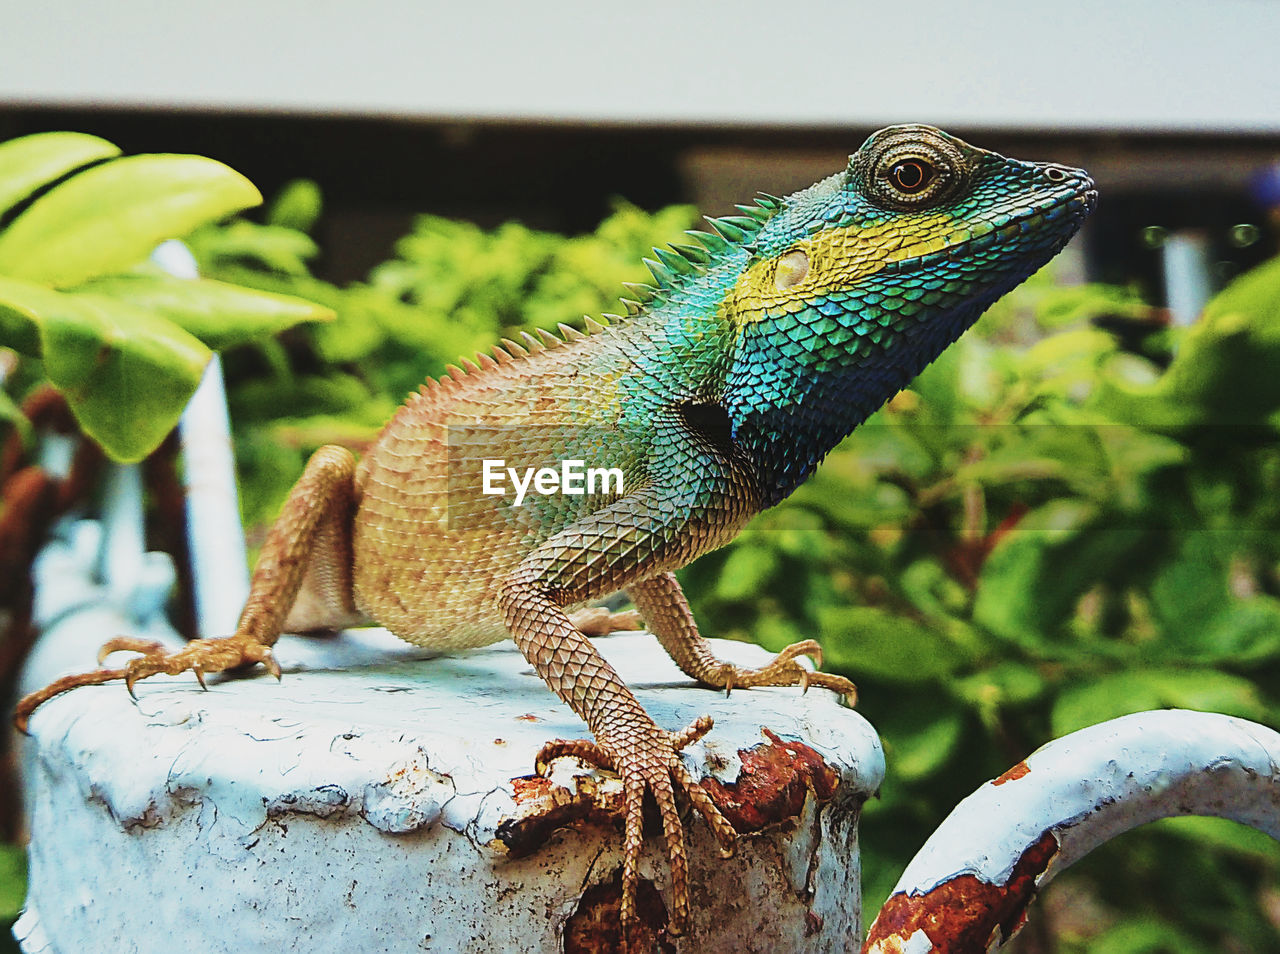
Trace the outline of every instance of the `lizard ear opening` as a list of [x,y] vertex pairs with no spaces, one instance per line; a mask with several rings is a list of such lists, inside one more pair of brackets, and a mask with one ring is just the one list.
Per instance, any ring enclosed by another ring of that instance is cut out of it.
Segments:
[[797,285],[808,276],[810,269],[810,259],[808,253],[802,249],[793,249],[779,257],[775,266],[774,281],[776,288],[780,291],[784,291]]
[[733,453],[733,426],[727,411],[721,404],[709,402],[686,401],[678,406],[677,410],[687,428],[710,449],[726,457]]

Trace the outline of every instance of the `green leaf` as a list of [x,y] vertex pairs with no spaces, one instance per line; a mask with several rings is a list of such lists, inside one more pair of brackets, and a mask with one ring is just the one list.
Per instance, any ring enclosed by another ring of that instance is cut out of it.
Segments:
[[6,347],[33,358],[39,358],[41,354],[37,315],[19,301],[6,299],[4,281],[0,278],[0,347]]
[[62,293],[34,284],[0,278],[0,300],[16,302],[37,318],[46,371],[52,383],[62,391],[82,428],[116,460],[137,461],[156,447],[174,425],[197,385],[211,353],[200,341],[171,322],[129,304],[99,295]]
[[1280,342],[1280,256],[1263,263],[1235,279],[1205,306],[1203,318],[1211,326],[1231,316],[1236,316],[1251,326],[1268,343]]
[[314,226],[322,211],[323,205],[321,193],[319,187],[314,181],[307,179],[297,179],[288,183],[272,201],[265,214],[266,222],[270,225],[291,229],[301,232],[309,232]]
[[300,279],[309,279],[308,260],[319,254],[319,247],[311,237],[301,232],[275,225],[264,225],[237,218],[225,226],[208,226],[198,229],[188,237],[187,242],[200,264],[201,274],[217,274],[222,278],[256,286],[271,272]]
[[239,173],[214,160],[196,156],[154,154],[125,157],[89,169],[56,186],[26,209],[0,235],[0,273],[60,287],[74,286],[91,278],[120,271],[145,259],[161,241],[185,235],[199,225],[260,203],[261,197],[256,188]]
[[1184,652],[1191,658],[1204,662],[1218,661],[1243,666],[1256,665],[1280,659],[1280,601],[1268,596],[1258,596],[1248,599],[1235,601],[1212,618],[1200,633],[1187,632]]
[[207,279],[190,280],[161,275],[123,275],[97,279],[76,288],[72,294],[86,293],[99,297],[108,297],[164,316],[215,350],[273,335],[298,323],[331,319],[335,316],[330,309],[299,298],[254,290]]
[[1054,705],[1051,720],[1053,735],[1058,736],[1123,715],[1163,708],[1183,708],[1259,719],[1266,713],[1254,683],[1241,677],[1209,669],[1173,668],[1138,670],[1114,673],[1074,683],[1066,687]]
[[1273,373],[1280,356],[1280,257],[1263,264],[1241,276],[1209,302],[1200,321],[1188,329],[1168,369],[1154,386],[1133,385],[1113,376],[1100,382],[1099,405],[1119,419],[1150,427],[1173,429],[1192,424],[1249,424],[1263,422],[1280,408],[1280,378]]
[[26,890],[26,861],[24,848],[17,845],[0,843],[0,924],[6,924],[15,919],[21,910]]
[[972,618],[997,634],[1047,659],[1059,655],[1052,638],[1064,630],[1072,619],[1077,601],[1093,584],[1112,580],[1112,570],[1142,551],[1146,533],[1142,528],[1127,526],[1108,513],[1079,500],[1059,500],[1033,511],[999,542],[983,565]]
[[949,675],[966,662],[966,656],[949,641],[940,627],[927,626],[875,607],[823,607],[819,612],[819,623],[828,663],[832,669],[866,675],[896,683],[915,683],[932,681]]
[[1179,648],[1195,648],[1210,620],[1226,610],[1230,596],[1228,587],[1229,553],[1224,553],[1215,533],[1194,531],[1179,535],[1176,553],[1171,553],[1153,580],[1150,591],[1151,603],[1164,631]]
[[981,711],[994,711],[1004,707],[1026,705],[1039,699],[1048,689],[1045,677],[1035,668],[1012,661],[1006,661],[974,674],[960,678],[952,683],[951,687],[954,694],[970,706]]
[[923,615],[947,618],[962,612],[968,601],[968,591],[935,559],[931,557],[915,560],[900,571],[900,585],[904,595]]
[[1208,948],[1198,943],[1188,934],[1169,922],[1150,918],[1132,918],[1112,926],[1089,940],[1089,954],[1167,954],[1174,951],[1184,954],[1207,954]]
[[779,565],[778,556],[773,549],[744,543],[740,543],[730,549],[717,581],[715,595],[724,601],[736,601],[760,597],[765,592],[766,584],[777,572]]
[[5,213],[36,190],[76,169],[96,161],[119,156],[120,150],[114,144],[91,135],[73,132],[49,132],[22,137],[0,144],[0,216]]
[[28,419],[14,399],[4,390],[0,388],[0,424],[15,428],[23,444],[29,446],[33,436],[33,429]]
[[1200,816],[1183,816],[1163,819],[1157,824],[1160,830],[1181,839],[1185,839],[1190,850],[1202,851],[1211,847],[1239,858],[1266,864],[1276,856],[1277,846],[1276,841],[1262,831],[1224,818]]
[[892,717],[882,721],[880,727],[884,735],[887,765],[890,778],[895,785],[920,780],[940,770],[957,752],[964,728],[964,721],[956,711],[926,702],[895,713]]

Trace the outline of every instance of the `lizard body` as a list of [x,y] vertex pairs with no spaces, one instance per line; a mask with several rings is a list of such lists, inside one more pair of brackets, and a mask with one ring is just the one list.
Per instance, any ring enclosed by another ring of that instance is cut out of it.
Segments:
[[[596,740],[550,743],[538,760],[571,753],[621,774],[625,795],[622,921],[633,919],[643,802],[649,792],[659,807],[672,869],[672,930],[678,933],[689,917],[683,836],[673,794],[682,790],[729,849],[735,832],[683,766],[678,750],[711,728],[706,718],[678,733],[659,728],[567,614],[569,609],[624,588],[658,639],[687,675],[713,686],[817,685],[853,696],[848,680],[802,668],[795,657],[818,654],[812,640],[792,646],[761,670],[742,670],[717,660],[699,634],[672,571],[731,539],[753,515],[785,498],[838,442],[930,362],[992,303],[1058,253],[1093,207],[1093,182],[1078,169],[1006,159],[925,126],[898,126],[874,133],[837,174],[785,199],[764,196],[741,216],[711,220],[715,233],[694,233],[700,244],[656,251],[656,288],[611,325],[504,345],[421,389],[396,413],[359,466],[346,450],[324,447],[313,457],[268,538],[235,636],[196,642],[169,656],[127,639],[103,647],[143,651],[124,668],[68,677],[20,702],[20,725],[43,700],[77,685],[191,670],[200,675],[255,661],[279,673],[269,650],[280,631],[378,622],[410,642],[434,648],[468,648],[511,636],[549,686],[585,720]],[[484,459],[497,459],[520,472],[572,459],[620,472],[622,488],[594,494],[530,493],[522,500],[482,493]]]

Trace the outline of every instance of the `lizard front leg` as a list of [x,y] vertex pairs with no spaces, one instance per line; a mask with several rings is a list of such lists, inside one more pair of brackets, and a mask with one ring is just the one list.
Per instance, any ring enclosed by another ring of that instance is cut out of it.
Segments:
[[350,525],[356,494],[354,456],[344,448],[329,445],[314,453],[269,533],[253,575],[250,594],[232,636],[194,640],[179,651],[169,653],[156,644],[122,636],[106,642],[99,652],[99,663],[115,650],[141,653],[122,668],[100,670],[64,677],[20,700],[15,713],[15,725],[23,732],[35,709],[50,698],[80,686],[123,680],[132,694],[135,681],[160,673],[175,675],[190,670],[203,685],[205,675],[247,664],[262,663],[278,679],[281,671],[271,652],[296,601],[305,577],[324,592],[330,616],[337,624],[359,616],[351,603]]
[[652,794],[660,812],[671,870],[671,933],[682,934],[689,922],[687,864],[682,827],[674,795],[679,790],[706,819],[724,850],[731,851],[737,834],[681,761],[679,750],[708,731],[713,723],[706,716],[676,734],[657,725],[611,666],[567,616],[562,607],[623,586],[642,570],[637,553],[662,559],[663,541],[680,539],[671,529],[671,508],[660,499],[648,494],[619,501],[557,534],[527,556],[502,585],[498,598],[499,609],[519,648],[551,689],[587,723],[596,741],[552,742],[539,755],[540,764],[557,755],[572,754],[619,773],[623,781],[625,813],[621,912],[624,944],[636,914],[635,905],[645,792]]
[[679,584],[673,573],[665,573],[632,584],[627,588],[640,614],[652,632],[684,673],[704,684],[728,690],[753,687],[799,685],[806,690],[811,686],[818,686],[842,694],[851,705],[856,701],[856,686],[845,677],[806,669],[795,660],[799,656],[810,656],[816,665],[821,666],[821,648],[815,640],[806,640],[787,647],[767,666],[757,669],[742,668],[721,660],[714,655],[707,640],[701,636]]

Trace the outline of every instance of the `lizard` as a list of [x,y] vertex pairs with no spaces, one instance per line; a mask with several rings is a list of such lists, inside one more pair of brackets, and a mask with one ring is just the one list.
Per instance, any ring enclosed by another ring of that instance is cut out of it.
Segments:
[[[670,869],[670,933],[679,935],[689,923],[687,866],[677,793],[704,818],[727,853],[737,834],[681,760],[680,751],[713,728],[708,716],[677,732],[657,725],[569,612],[616,591],[625,591],[663,648],[692,680],[725,690],[758,686],[819,687],[855,698],[853,682],[822,671],[817,641],[796,642],[758,670],[719,661],[699,631],[673,571],[731,540],[753,516],[785,499],[845,436],[908,383],[998,299],[1051,259],[1077,231],[1097,201],[1093,180],[1081,169],[1005,158],[926,125],[899,125],[872,133],[839,172],[785,198],[761,194],[738,215],[708,219],[711,231],[689,231],[694,242],[655,250],[654,283],[624,301],[625,315],[504,342],[423,385],[393,416],[359,463],[347,449],[327,445],[312,456],[267,536],[235,634],[195,640],[175,653],[125,636],[105,643],[99,661],[118,649],[138,652],[125,666],[66,677],[20,700],[16,720],[22,730],[39,704],[76,686],[168,674],[207,674],[258,662],[280,677],[271,649],[280,633],[378,623],[410,643],[447,651],[511,639],[547,684],[586,723],[594,739],[550,741],[537,758],[537,769],[570,754],[622,777],[623,807],[621,923],[634,924],[645,799],[658,805]],[[511,478],[573,460],[618,475],[592,493],[495,494],[485,461],[511,465]]]

